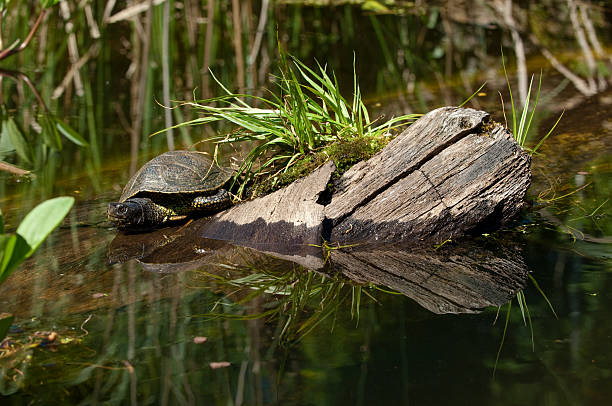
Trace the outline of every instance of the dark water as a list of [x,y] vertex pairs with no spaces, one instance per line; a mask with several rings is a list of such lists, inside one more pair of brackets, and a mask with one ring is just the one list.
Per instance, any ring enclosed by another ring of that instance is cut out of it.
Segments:
[[[603,87],[588,96],[550,66],[537,47],[529,46],[527,66],[530,73],[544,69],[543,96],[534,123],[533,143],[549,129],[564,108],[564,118],[533,160],[529,205],[509,230],[416,253],[396,246],[364,252],[332,251],[332,263],[363,255],[372,265],[384,257],[393,267],[371,270],[368,266],[307,269],[296,263],[222,242],[197,239],[197,226],[163,229],[146,237],[120,236],[104,222],[105,203],[117,198],[131,171],[167,146],[164,136],[131,140],[123,119],[134,125],[133,104],[143,103],[142,131],[145,135],[164,126],[163,110],[151,100],[162,100],[157,25],[153,26],[153,61],[145,97],[137,99],[126,72],[130,64],[124,42],[129,40],[130,26],[119,23],[106,27],[98,56],[83,68],[84,94],[50,97],[63,77],[64,56],[46,70],[37,69],[34,51],[2,66],[27,72],[50,111],[82,133],[91,146],[82,149],[64,139],[62,151],[52,149],[38,138],[30,122],[42,109],[24,82],[3,76],[4,105],[31,138],[33,162],[27,163],[15,153],[2,152],[4,160],[34,171],[28,180],[0,174],[0,203],[9,230],[38,202],[57,195],[74,195],[78,202],[62,226],[0,288],[0,311],[14,313],[13,350],[0,349],[0,394],[3,404],[471,404],[607,405],[612,395],[612,326],[608,321],[612,306],[612,223],[610,212],[612,181],[612,91]],[[329,61],[350,93],[353,49],[369,106],[379,114],[422,112],[446,104],[457,104],[487,80],[488,86],[470,105],[487,110],[503,123],[498,91],[508,100],[498,49],[501,40],[512,54],[510,35],[477,7],[466,23],[462,18],[465,9],[431,8],[421,12],[374,15],[357,7],[276,6],[268,24],[280,23],[280,40],[301,59]],[[541,38],[567,66],[587,81],[584,54],[575,41],[554,41],[576,36],[571,30],[554,31],[555,26],[570,27],[567,6],[555,15],[545,6],[531,4],[531,18],[551,22]],[[188,46],[177,21],[173,38],[172,97],[185,98],[199,81],[189,81]],[[232,21],[218,16],[219,40],[213,66],[222,71],[221,79],[232,84],[238,68],[228,36]],[[590,12],[605,50],[612,35],[604,19],[611,11],[599,5]],[[177,146],[189,146],[207,133],[199,128],[175,134]],[[598,55],[599,76],[610,84],[609,60]],[[265,85],[268,72],[260,62],[259,83],[245,81],[246,88]],[[267,32],[264,43],[265,52],[274,53],[275,40]],[[59,335],[53,343],[43,343],[50,331]],[[511,59],[511,80],[516,83],[515,59]],[[225,160],[242,150],[222,151]],[[229,12],[229,4],[218,5],[218,13]],[[53,52],[65,52],[60,43]]]

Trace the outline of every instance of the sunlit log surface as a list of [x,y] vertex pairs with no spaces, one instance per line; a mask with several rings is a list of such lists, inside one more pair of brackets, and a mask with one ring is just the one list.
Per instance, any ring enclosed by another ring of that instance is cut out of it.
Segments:
[[384,149],[369,160],[359,163],[347,171],[338,182],[331,203],[325,207],[325,216],[333,222],[331,241],[345,243],[383,241],[388,242],[423,241],[440,242],[469,233],[498,228],[516,215],[523,203],[524,195],[530,184],[530,157],[515,141],[509,131],[497,124],[489,124],[489,115],[485,112],[468,109],[445,107],[433,111],[422,117],[396,138]]
[[288,186],[271,194],[233,207],[212,217],[202,228],[201,237],[230,241],[237,244],[257,249],[264,252],[270,252],[313,269],[324,266],[320,254],[321,235],[323,234],[324,206],[318,202],[320,195],[325,189],[335,168],[333,162],[329,162],[308,176],[295,182]]
[[[286,255],[292,256],[296,246],[308,247],[321,244],[321,236],[338,243],[387,242],[436,243],[468,234],[496,229],[514,217],[522,205],[525,193],[530,184],[530,157],[515,141],[510,133],[500,125],[489,123],[489,113],[472,109],[445,107],[426,114],[369,160],[354,165],[335,183],[331,202],[324,207],[319,201],[334,170],[331,163],[289,186],[267,196],[241,204],[213,217],[202,233],[203,237],[225,240],[266,251],[266,244],[274,248],[269,251],[280,252],[279,246],[287,245]],[[311,268],[322,266],[307,252],[307,260],[300,263]]]

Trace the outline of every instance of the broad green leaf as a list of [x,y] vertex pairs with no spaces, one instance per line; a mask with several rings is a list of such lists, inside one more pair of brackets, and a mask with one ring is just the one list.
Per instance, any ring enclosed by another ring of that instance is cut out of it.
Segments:
[[9,137],[8,134],[3,131],[1,131],[4,124],[0,124],[0,158],[4,158],[7,155],[14,152],[14,147],[13,147]]
[[21,131],[16,124],[13,118],[9,118],[2,123],[2,135],[7,134],[8,138],[15,149],[19,157],[26,161],[26,162],[31,163],[31,156],[32,156],[30,147]]
[[84,147],[89,145],[87,141],[80,135],[71,127],[67,124],[56,118],[54,118],[56,127],[64,136],[75,144]]
[[41,116],[39,121],[41,125],[41,135],[45,144],[51,148],[58,151],[62,151],[62,143],[60,138],[59,133],[52,120],[49,116]]
[[13,322],[14,318],[15,317],[11,314],[7,313],[0,313],[0,341],[2,341],[6,336]]
[[30,248],[25,257],[29,257],[39,246],[44,240],[61,222],[68,213],[74,203],[74,197],[59,197],[45,201],[30,211],[20,224],[15,232],[23,238]]
[[5,247],[4,257],[0,266],[0,283],[2,283],[27,257],[30,251],[30,247],[25,240],[20,235],[10,234]]

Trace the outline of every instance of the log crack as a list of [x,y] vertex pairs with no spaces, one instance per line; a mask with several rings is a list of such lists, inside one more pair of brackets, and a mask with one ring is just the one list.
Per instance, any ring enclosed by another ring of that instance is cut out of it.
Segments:
[[[394,148],[402,149],[402,144],[412,145],[414,144],[431,142],[430,138],[441,137],[437,145],[431,147],[420,156],[416,156],[416,162],[411,163],[377,187],[368,190],[366,196],[360,196],[360,200],[348,210],[338,209],[333,199],[326,207],[326,218],[332,220],[332,225],[336,226],[383,193],[414,172],[420,171],[423,166],[447,149],[471,134],[476,134],[482,132],[482,125],[490,119],[487,113],[473,110],[450,107],[445,107],[433,111],[419,120],[423,120],[428,116],[432,117],[420,126],[415,123],[400,135],[382,151],[369,160],[356,165],[348,171],[343,178],[349,178],[350,188],[371,186],[359,184],[366,183],[372,175],[366,170],[369,166],[390,164],[389,160],[394,158]],[[346,191],[342,190],[333,197],[341,201]],[[356,172],[351,179],[350,175],[351,171]],[[466,111],[472,114],[466,114],[462,111]],[[341,202],[340,206],[345,204]]]

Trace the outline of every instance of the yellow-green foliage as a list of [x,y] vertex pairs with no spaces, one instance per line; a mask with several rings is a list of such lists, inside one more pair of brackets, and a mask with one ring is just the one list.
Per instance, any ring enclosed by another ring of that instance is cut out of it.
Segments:
[[324,151],[335,163],[337,170],[336,174],[340,175],[350,168],[350,167],[359,162],[368,159],[385,146],[386,146],[390,139],[390,136],[378,136],[374,137],[359,137],[346,140],[342,139],[326,147]]
[[253,198],[268,194],[301,178],[306,176],[329,160],[333,161],[337,168],[334,174],[334,179],[338,178],[347,170],[352,166],[360,161],[367,160],[384,147],[390,140],[390,136],[378,136],[374,137],[357,137],[350,139],[340,139],[324,148],[323,150],[305,157],[297,161],[285,171],[280,173],[263,176],[254,184],[248,197]]

